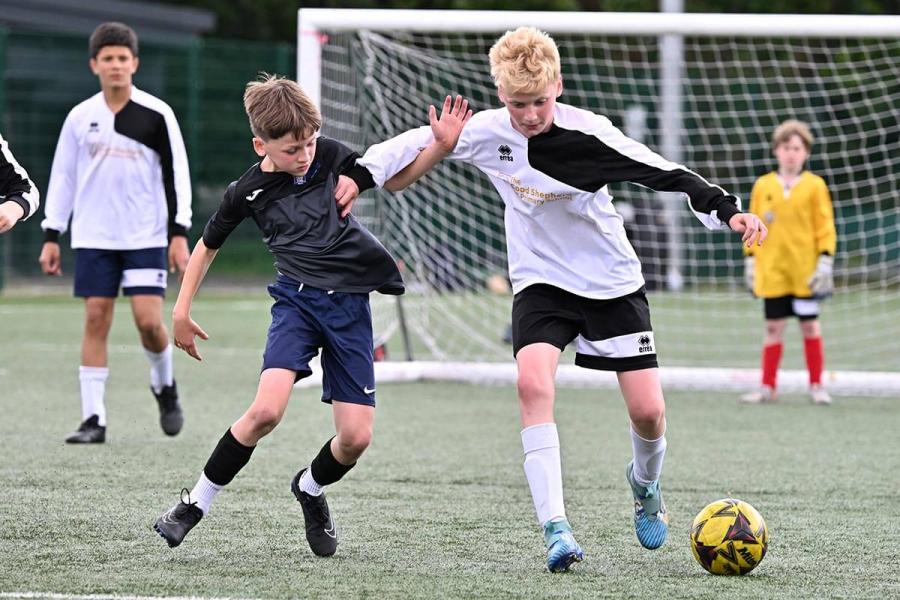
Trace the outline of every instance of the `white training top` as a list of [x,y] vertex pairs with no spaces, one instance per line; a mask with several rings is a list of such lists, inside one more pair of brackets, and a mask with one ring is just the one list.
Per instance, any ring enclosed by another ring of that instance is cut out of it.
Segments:
[[101,92],[75,106],[68,115],[62,127],[54,158],[46,198],[42,229],[63,233],[72,217],[71,247],[123,250],[167,246],[170,234],[185,234],[191,223],[191,187],[187,157],[181,133],[174,112],[165,102],[133,86],[131,100],[117,113],[111,112]]
[[[606,117],[557,102],[551,130],[528,139],[513,128],[507,108],[482,111],[471,118],[450,158],[473,164],[489,177],[505,204],[505,221],[510,279],[515,294],[535,283],[549,284],[586,298],[605,299],[620,297],[636,291],[644,284],[639,260],[627,238],[621,216],[614,210],[607,184],[628,181],[659,191],[675,191],[687,194],[691,210],[709,229],[728,229],[727,221],[740,210],[740,200],[683,166],[668,161],[621,133]],[[433,139],[430,128],[421,126],[370,148],[358,162],[370,171],[378,187],[411,162]]]

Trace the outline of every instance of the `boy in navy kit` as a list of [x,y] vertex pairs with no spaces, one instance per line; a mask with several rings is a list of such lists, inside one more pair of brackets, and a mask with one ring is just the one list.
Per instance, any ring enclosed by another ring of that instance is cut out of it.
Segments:
[[79,374],[83,423],[64,440],[68,443],[104,443],[106,431],[105,387],[108,374],[107,343],[119,287],[128,298],[144,351],[150,363],[150,387],[159,405],[161,427],[166,435],[177,435],[184,424],[173,372],[172,351],[162,316],[162,302],[167,283],[167,269],[183,271],[189,256],[187,232],[191,224],[191,186],[186,151],[176,117],[168,104],[132,85],[132,78],[138,68],[138,39],[133,29],[121,23],[111,22],[99,25],[89,38],[90,67],[99,80],[101,91],[71,109],[63,125],[55,152],[45,203],[45,218],[40,225],[46,234],[39,261],[45,275],[61,275],[59,238],[71,222],[71,246],[75,252],[74,295],[85,300],[85,322]]
[[[245,466],[260,439],[273,430],[282,418],[296,380],[310,375],[309,361],[322,349],[323,388],[322,401],[332,404],[336,435],[326,442],[308,468],[301,469],[293,478],[290,488],[303,509],[308,543],[315,554],[326,557],[335,553],[338,538],[322,488],[343,478],[371,442],[375,402],[372,323],[368,295],[371,290],[399,296],[405,289],[394,259],[375,237],[352,216],[342,215],[339,207],[375,184],[368,170],[355,164],[359,155],[338,142],[318,135],[322,116],[296,82],[270,76],[247,85],[244,99],[256,153],[262,159],[228,187],[218,211],[211,217],[190,258],[173,313],[175,345],[200,361],[194,336],[208,337],[190,315],[191,301],[215,255],[231,231],[245,218],[252,218],[263,234],[263,240],[274,257],[279,277],[268,289],[275,302],[256,397],[248,410],[223,434],[191,492],[182,491],[182,500],[156,520],[153,528],[174,548],[207,512],[214,497]],[[462,109],[458,103],[451,117],[457,137],[465,120],[456,118]]]

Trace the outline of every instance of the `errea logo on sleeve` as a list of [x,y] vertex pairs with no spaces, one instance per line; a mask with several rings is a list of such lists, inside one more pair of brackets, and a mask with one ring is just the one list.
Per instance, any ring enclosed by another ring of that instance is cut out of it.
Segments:
[[499,159],[502,161],[514,162],[514,158],[512,155],[512,150],[507,144],[503,144],[498,147]]

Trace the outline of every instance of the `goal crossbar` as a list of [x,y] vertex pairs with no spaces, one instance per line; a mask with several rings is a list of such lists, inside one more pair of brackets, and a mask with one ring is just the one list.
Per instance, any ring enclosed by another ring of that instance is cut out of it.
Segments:
[[547,32],[594,33],[629,35],[660,35],[669,34],[715,36],[854,37],[900,37],[900,16],[864,15],[824,15],[656,13],[440,10],[370,9],[327,9],[305,8],[298,11],[298,30],[302,35],[322,30],[345,31],[364,29],[375,30],[451,32],[461,30],[473,32],[492,32],[507,30],[511,24],[539,27]]

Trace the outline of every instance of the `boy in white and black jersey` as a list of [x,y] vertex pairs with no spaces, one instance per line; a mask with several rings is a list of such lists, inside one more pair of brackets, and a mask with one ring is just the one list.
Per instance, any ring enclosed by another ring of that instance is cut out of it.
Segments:
[[7,141],[0,134],[0,234],[9,231],[20,221],[25,220],[36,212],[39,202],[39,192],[25,170],[17,161],[9,148]]
[[665,447],[665,406],[658,375],[655,344],[639,261],[626,236],[622,221],[613,206],[607,184],[630,181],[655,190],[685,192],[691,210],[709,228],[738,230],[747,245],[763,241],[767,230],[756,216],[741,213],[738,199],[683,166],[668,161],[623,134],[605,117],[555,101],[563,92],[558,49],[549,35],[525,26],[502,36],[490,50],[491,72],[504,108],[483,111],[473,116],[454,147],[442,143],[441,123],[413,130],[369,149],[359,163],[371,171],[377,184],[396,189],[413,182],[444,157],[471,163],[487,175],[504,201],[510,279],[514,292],[512,338],[518,369],[518,388],[526,475],[545,540],[548,570],[562,572],[584,557],[566,518],[562,489],[559,440],[553,415],[555,371],[563,348],[575,341],[577,366],[616,372],[629,414],[633,459],[625,469],[634,502],[634,521],[638,540],[647,549],[659,548],[667,538],[668,520],[659,485]]
[[[353,466],[371,442],[375,410],[374,351],[369,292],[400,295],[405,289],[396,262],[376,238],[351,215],[338,209],[375,184],[368,170],[356,164],[359,155],[337,141],[318,136],[322,115],[296,82],[273,76],[248,84],[243,101],[252,129],[254,149],[261,160],[228,187],[221,205],[208,222],[192,254],[173,313],[174,344],[199,361],[195,337],[208,337],[190,315],[192,301],[206,272],[230,233],[245,219],[252,219],[262,233],[262,239],[273,256],[279,277],[267,288],[274,301],[257,393],[249,409],[223,434],[191,492],[182,491],[182,500],[155,520],[154,529],[174,548],[207,512],[214,498],[248,462],[258,442],[280,423],[296,381],[311,374],[310,361],[320,352],[323,377],[322,401],[332,405],[336,434],[324,444],[309,466],[299,470],[291,481],[291,490],[303,509],[308,544],[317,556],[331,556],[337,549],[337,534],[322,488],[340,480]],[[466,106],[460,103],[441,118],[444,129],[457,137],[465,124]],[[451,147],[456,140],[444,140]]]
[[136,88],[131,80],[138,67],[138,40],[134,31],[123,23],[110,22],[98,26],[89,39],[90,67],[99,80],[102,91],[72,108],[63,125],[54,157],[45,206],[45,218],[41,224],[46,236],[39,260],[44,274],[61,275],[59,236],[66,231],[71,216],[71,245],[75,253],[74,295],[85,300],[85,325],[79,373],[82,410],[82,425],[65,439],[67,443],[103,443],[106,431],[105,386],[108,375],[107,340],[119,287],[129,299],[144,351],[150,363],[150,388],[159,405],[161,429],[168,435],[176,435],[184,425],[173,372],[171,346],[161,314],[168,270],[182,272],[188,260],[187,232],[191,222],[191,187],[186,152],[175,114],[165,102]]

